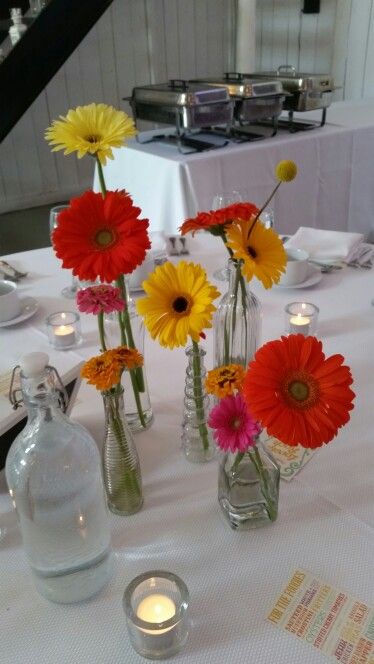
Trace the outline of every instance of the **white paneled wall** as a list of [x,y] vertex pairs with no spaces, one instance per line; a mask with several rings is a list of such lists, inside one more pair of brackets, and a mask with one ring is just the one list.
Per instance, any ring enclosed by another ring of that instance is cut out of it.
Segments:
[[[133,86],[165,81],[169,78],[192,78],[198,76],[216,75],[233,68],[235,10],[236,0],[114,0],[114,2],[0,146],[0,212],[14,209],[63,200],[82,191],[92,184],[93,160],[88,157],[78,161],[74,155],[65,158],[62,153],[52,154],[43,137],[45,129],[55,117],[66,113],[69,108],[95,101],[109,103],[130,113],[129,105],[121,97],[130,96]],[[49,47],[46,43],[46,58]]]
[[319,14],[302,14],[303,0],[257,0],[256,23],[256,65],[259,70],[276,69],[283,64],[293,65],[300,71],[330,73],[334,76],[335,83],[342,88],[335,93],[335,99],[357,100],[363,98],[374,97],[374,0],[321,0]]

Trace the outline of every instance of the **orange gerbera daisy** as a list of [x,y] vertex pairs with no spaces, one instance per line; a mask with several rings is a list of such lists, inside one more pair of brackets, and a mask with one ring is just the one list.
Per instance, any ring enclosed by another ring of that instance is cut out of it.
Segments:
[[57,257],[61,259],[63,267],[71,269],[81,280],[94,281],[99,277],[102,282],[110,283],[121,275],[130,273],[143,262],[146,252],[150,247],[150,243],[147,230],[149,222],[145,219],[138,219],[141,209],[134,206],[131,197],[123,191],[108,191],[104,199],[100,193],[88,191],[79,197],[72,199],[70,206],[59,214],[57,227],[53,233],[53,244]]
[[81,370],[81,376],[86,379],[88,383],[95,386],[98,390],[103,391],[108,390],[112,387],[120,382],[121,376],[121,369],[118,362],[111,360],[110,355],[106,352],[101,355],[90,358],[83,366]]
[[107,353],[110,358],[112,362],[117,363],[121,370],[125,369],[129,370],[137,368],[143,366],[143,356],[139,353],[137,349],[124,346],[121,346],[116,348],[108,350]]
[[349,412],[353,407],[352,401],[355,395],[349,387],[353,381],[349,367],[342,365],[344,358],[339,353],[326,359],[322,349],[322,343],[314,337],[305,337],[301,335],[291,335],[274,341],[269,342],[259,349],[249,367],[244,381],[243,394],[252,414],[269,433],[288,445],[295,446],[299,444],[307,448],[316,448],[330,441],[337,433],[339,428],[350,420]]
[[241,365],[235,364],[231,364],[218,367],[208,372],[205,384],[207,392],[221,399],[222,398],[233,394],[235,390],[240,390],[242,386],[245,374],[245,370]]
[[184,235],[191,232],[193,236],[197,230],[204,230],[208,231],[214,235],[222,235],[224,231],[224,227],[234,221],[250,219],[252,215],[256,215],[259,210],[254,204],[245,202],[246,203],[236,203],[226,207],[214,211],[206,212],[199,212],[196,217],[188,219],[184,222],[180,228],[181,234]]

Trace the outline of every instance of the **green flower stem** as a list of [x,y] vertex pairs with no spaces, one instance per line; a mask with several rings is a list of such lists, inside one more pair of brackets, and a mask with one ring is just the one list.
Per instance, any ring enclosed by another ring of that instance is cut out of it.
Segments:
[[[140,392],[145,392],[145,385],[143,371],[142,367],[130,370],[130,377],[137,409],[140,421],[143,428],[146,428],[146,424],[143,411],[140,396]],[[121,335],[121,343],[126,344],[131,348],[136,348],[132,331],[130,318],[127,305],[124,310],[120,313],[118,317]],[[121,294],[123,300],[127,303],[127,297],[125,281],[123,275],[120,275],[116,282]]]
[[240,452],[239,451],[236,455],[234,462],[231,468],[231,472],[234,473],[235,473],[239,465],[245,454],[246,453]]
[[268,198],[255,217],[254,221],[253,221],[248,233],[248,239],[254,227],[263,211],[270,202],[274,196],[280,186],[282,182],[283,181],[279,181]]
[[99,180],[101,191],[103,197],[104,199],[107,192],[102,165],[97,155],[95,155]]
[[275,521],[277,516],[277,511],[273,504],[269,489],[267,475],[267,470],[264,466],[259,452],[256,444],[253,448],[253,454],[248,449],[248,454],[253,464],[256,469],[262,483],[261,490],[266,501],[266,507],[269,517],[270,521]]
[[198,343],[192,340],[193,352],[193,384],[194,398],[196,407],[197,417],[199,421],[199,432],[202,442],[204,451],[207,451],[209,447],[208,430],[205,421],[200,422],[201,417],[204,415],[203,392],[201,377],[201,369],[200,352]]
[[102,311],[100,311],[97,318],[98,322],[98,327],[101,346],[102,353],[103,352],[107,351],[105,339],[104,318],[104,315]]
[[[109,399],[109,411],[110,425],[119,444],[123,449],[126,457],[130,457],[130,453],[128,447],[126,438],[121,418],[119,412],[118,394],[114,393],[111,393]],[[140,497],[141,492],[135,470],[129,469],[123,476],[123,485],[130,495],[135,494]],[[121,492],[122,486],[119,491]]]

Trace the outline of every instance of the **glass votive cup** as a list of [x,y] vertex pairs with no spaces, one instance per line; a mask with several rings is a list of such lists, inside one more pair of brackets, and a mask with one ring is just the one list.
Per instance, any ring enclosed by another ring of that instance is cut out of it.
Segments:
[[80,317],[77,312],[56,312],[47,317],[46,323],[48,339],[51,346],[58,350],[67,350],[78,345],[82,337],[81,332]]
[[286,334],[301,334],[305,336],[315,335],[317,327],[319,310],[317,306],[311,303],[301,302],[293,302],[286,305],[285,310],[286,321],[285,322]]
[[177,576],[166,571],[154,570],[137,576],[127,587],[123,599],[123,605],[131,644],[137,653],[146,658],[155,660],[167,658],[177,653],[184,645],[188,637],[189,627],[188,609],[189,605],[189,593],[185,583]]

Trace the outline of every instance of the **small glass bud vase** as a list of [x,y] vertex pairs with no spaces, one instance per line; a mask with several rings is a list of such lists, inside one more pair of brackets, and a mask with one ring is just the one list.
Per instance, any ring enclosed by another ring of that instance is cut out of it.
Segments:
[[241,273],[241,262],[230,259],[228,263],[228,289],[221,299],[214,317],[214,336],[215,354],[214,363],[216,367],[232,363],[239,364],[246,368],[249,362],[253,357],[259,345],[261,330],[261,306],[259,300],[249,289],[248,283]]
[[197,463],[205,462],[210,460],[215,456],[216,448],[213,440],[212,433],[208,426],[207,422],[210,410],[212,405],[210,396],[207,394],[204,386],[206,371],[204,364],[204,357],[206,353],[195,341],[192,346],[186,349],[186,354],[188,359],[188,363],[186,371],[184,407],[182,427],[182,448],[187,459],[192,462]]
[[123,387],[115,390],[102,392],[105,414],[105,434],[103,450],[103,460],[104,482],[107,495],[108,507],[113,513],[121,515],[129,515],[139,511],[143,503],[142,484],[139,460],[131,432],[124,413]]
[[218,499],[220,506],[232,529],[237,530],[247,530],[256,528],[276,520],[278,512],[280,469],[273,458],[258,441],[255,446],[251,447],[244,453],[228,453],[222,454],[219,468]]

